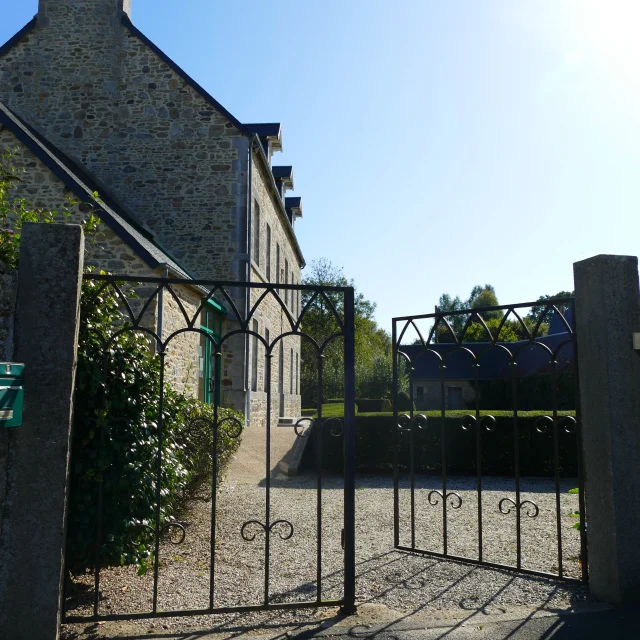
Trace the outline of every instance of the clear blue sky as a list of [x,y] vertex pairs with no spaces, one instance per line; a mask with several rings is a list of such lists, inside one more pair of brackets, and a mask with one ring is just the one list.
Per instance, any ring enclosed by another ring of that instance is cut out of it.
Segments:
[[[389,330],[391,316],[430,311],[443,291],[467,297],[474,284],[492,283],[502,303],[525,301],[572,287],[572,262],[600,253],[638,254],[640,238],[640,1],[578,0],[447,2],[420,0],[336,0],[285,2],[281,0],[133,0],[133,22],[243,122],[282,122],[285,153],[275,155],[276,164],[294,164],[296,195],[303,196],[305,217],[296,227],[307,262],[323,256],[340,266],[366,296],[378,304],[377,320]],[[38,0],[23,0],[3,6],[0,39],[4,42],[36,13]]]

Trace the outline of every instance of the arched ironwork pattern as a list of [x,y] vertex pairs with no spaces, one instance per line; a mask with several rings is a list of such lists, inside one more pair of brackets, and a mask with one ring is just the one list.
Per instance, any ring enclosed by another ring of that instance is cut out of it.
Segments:
[[[515,498],[502,498],[497,505],[502,514],[514,512],[516,523],[516,560],[512,568],[536,574],[586,582],[586,536],[584,526],[584,486],[579,418],[579,392],[573,298],[557,298],[517,304],[464,309],[398,317],[392,320],[394,439],[394,540],[395,548],[493,566],[512,567],[485,561],[483,501],[486,497],[486,474],[499,463],[501,475],[510,472],[514,478]],[[529,462],[525,447],[536,446],[549,474],[554,476],[556,505],[557,565],[551,573],[547,569],[525,570],[522,565],[521,518],[544,520],[547,516],[533,500],[523,500],[522,468]],[[465,457],[465,471],[476,473],[475,492],[477,499],[477,557],[455,556],[450,553],[448,520],[466,499],[465,494],[448,489],[459,480],[449,475],[453,463],[460,469],[461,449]],[[431,543],[425,548],[416,543],[416,477],[426,464],[431,472],[438,465],[443,488],[428,492],[428,503],[442,507],[442,537],[440,550]],[[561,476],[568,468],[576,468],[579,493],[581,564],[567,571],[563,550],[563,536],[567,535],[562,526]],[[538,406],[523,407],[522,392],[542,376],[546,395]],[[558,399],[559,374],[572,372],[574,405],[561,404]],[[502,406],[487,406],[481,389],[488,389],[492,380],[500,380]],[[407,388],[414,408],[406,413],[398,408],[398,395]],[[406,518],[401,511],[400,491],[410,494]],[[417,424],[416,414],[424,410],[425,421],[424,425]],[[401,476],[408,473],[408,489],[401,489]],[[428,423],[430,439],[421,432]],[[451,409],[463,409],[463,414],[452,414]],[[459,426],[457,430],[451,429],[454,420]]]
[[[355,401],[355,300],[353,287],[299,285],[275,283],[195,280],[88,273],[84,279],[93,283],[91,295],[84,300],[81,312],[86,331],[97,337],[102,345],[105,377],[110,352],[124,336],[135,334],[146,337],[153,357],[158,359],[158,419],[153,428],[157,434],[157,452],[146,481],[156,495],[153,517],[145,515],[144,524],[132,526],[129,536],[131,545],[151,544],[150,562],[153,568],[152,606],[150,611],[135,613],[136,617],[156,617],[160,615],[182,615],[186,612],[159,612],[158,607],[161,543],[183,544],[187,533],[186,523],[168,521],[163,508],[163,440],[173,416],[164,410],[165,388],[168,384],[167,362],[188,336],[197,336],[194,344],[206,345],[207,355],[220,370],[210,375],[211,409],[185,418],[182,439],[199,438],[209,447],[202,455],[212,469],[209,606],[197,612],[204,615],[218,612],[215,594],[216,561],[218,457],[222,439],[241,439],[245,425],[239,418],[222,412],[220,399],[227,384],[235,384],[223,371],[226,355],[240,339],[248,346],[244,356],[249,357],[249,343],[257,345],[264,359],[261,368],[267,404],[265,415],[265,517],[248,519],[240,528],[241,537],[249,542],[264,532],[264,601],[257,609],[279,608],[282,604],[271,597],[271,572],[277,570],[270,558],[270,534],[275,532],[283,541],[294,537],[294,525],[286,519],[271,520],[271,408],[277,401],[277,390],[272,382],[274,362],[279,363],[285,341],[293,356],[292,344],[309,344],[316,355],[319,375],[317,416],[299,418],[290,425],[297,437],[305,438],[317,431],[344,441],[344,513],[343,536],[345,565],[344,594],[340,599],[325,599],[323,558],[328,552],[323,537],[322,437],[308,439],[314,453],[317,479],[316,592],[314,601],[297,603],[301,606],[340,606],[351,613],[355,606],[355,492],[354,479],[355,449],[354,413]],[[324,353],[340,339],[343,343],[345,402],[344,418],[322,417],[322,376]],[[104,482],[97,482],[97,504],[93,612],[91,616],[76,616],[65,610],[64,621],[99,621],[107,618],[100,601],[104,523],[102,515],[105,491]],[[91,315],[99,310],[107,296],[119,310],[118,320],[107,328],[92,328]],[[330,332],[315,334],[306,321],[317,308],[330,321]],[[269,314],[278,315],[282,330],[269,334],[255,330],[254,320],[265,321]],[[223,318],[215,331],[201,324],[207,309],[214,309]],[[167,309],[171,311],[170,322],[164,322]]]

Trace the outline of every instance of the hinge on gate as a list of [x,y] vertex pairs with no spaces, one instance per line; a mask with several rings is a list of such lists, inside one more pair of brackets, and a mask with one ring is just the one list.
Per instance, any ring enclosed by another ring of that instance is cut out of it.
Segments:
[[345,548],[345,532],[344,527],[341,531],[341,546],[344,551]]

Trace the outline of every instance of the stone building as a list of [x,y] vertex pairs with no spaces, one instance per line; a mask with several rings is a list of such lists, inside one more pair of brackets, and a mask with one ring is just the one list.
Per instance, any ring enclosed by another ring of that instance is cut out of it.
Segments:
[[[300,198],[285,197],[294,184],[292,168],[272,166],[272,155],[283,148],[280,124],[242,124],[135,27],[131,21],[131,0],[40,0],[35,18],[0,49],[0,148],[12,149],[17,163],[29,169],[18,189],[36,205],[57,208],[68,193],[85,202],[95,190],[100,194],[100,214],[105,226],[102,239],[90,250],[89,261],[115,274],[161,274],[179,278],[299,284],[304,260],[293,226],[302,213]],[[239,336],[224,349],[220,372],[212,371],[211,355],[197,334],[186,334],[172,350],[168,364],[173,381],[210,401],[211,376],[220,376],[223,404],[245,411],[248,419],[264,417],[266,398],[264,346],[254,336]],[[300,346],[298,338],[287,337],[274,346],[271,367],[274,415],[300,415]],[[285,308],[271,296],[258,304],[250,329],[271,342],[290,328]],[[234,320],[220,299],[201,320],[214,333],[234,329]],[[152,310],[166,335],[180,319],[176,300],[165,298],[164,308]],[[259,301],[260,289],[248,295],[239,286],[233,290],[234,304],[245,313]],[[179,287],[181,301],[195,312],[206,291],[197,287]],[[281,291],[284,305],[291,315],[300,310],[298,292]]]

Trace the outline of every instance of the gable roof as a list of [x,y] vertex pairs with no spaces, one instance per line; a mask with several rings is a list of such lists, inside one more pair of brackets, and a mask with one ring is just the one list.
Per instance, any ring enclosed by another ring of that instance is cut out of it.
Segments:
[[[127,14],[123,13],[121,17],[121,23],[131,34],[139,39],[202,97],[232,123],[239,131],[243,135],[249,138],[251,146],[254,139],[262,140],[269,139],[281,150],[282,146],[282,135],[280,123],[265,123],[243,124],[227,110],[208,92],[134,25]],[[281,215],[283,224],[302,268],[307,265],[293,228],[292,222],[281,198],[277,195],[278,191],[271,169],[271,165],[261,142],[258,146],[258,155],[267,175],[267,179],[274,193],[274,200],[277,209]],[[7,52],[37,25],[37,15],[22,29],[3,45],[0,46],[0,56]]]
[[166,266],[183,278],[191,279],[191,275],[184,269],[163,249],[157,244],[152,235],[129,217],[108,193],[104,191],[104,187],[98,185],[88,172],[69,158],[31,127],[0,101],[0,125],[6,128],[36,156],[81,201],[92,201],[94,192],[100,193],[100,199],[96,208],[99,216],[104,223],[129,246],[152,268]]
[[238,128],[240,132],[250,137],[253,133],[249,128],[238,120],[198,83],[146,36],[138,29],[133,24],[127,14],[123,13],[121,20],[123,25],[134,35],[138,38],[148,47],[166,64],[188,84],[194,88],[203,98],[213,106],[233,124]]
[[35,17],[27,24],[4,44],[0,45],[0,56],[6,53],[37,25],[37,17]]

